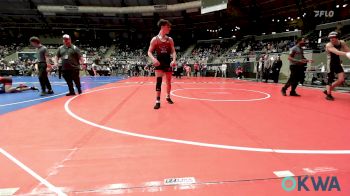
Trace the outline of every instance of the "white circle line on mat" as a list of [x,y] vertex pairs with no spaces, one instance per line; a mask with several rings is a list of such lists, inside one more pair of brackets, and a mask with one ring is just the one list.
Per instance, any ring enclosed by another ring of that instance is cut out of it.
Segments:
[[185,140],[176,139],[161,137],[142,134],[132,132],[118,129],[109,127],[92,122],[81,117],[72,112],[69,106],[72,101],[78,98],[83,95],[107,90],[119,88],[141,86],[139,85],[131,85],[129,86],[123,86],[104,88],[91,91],[82,94],[71,98],[66,101],[64,105],[64,108],[68,115],[77,120],[88,125],[105,130],[110,132],[141,138],[160,141],[173,143],[190,145],[195,146],[206,147],[219,149],[236,150],[240,151],[261,152],[269,153],[292,154],[350,154],[350,150],[310,150],[298,149],[294,150],[290,149],[280,149],[262,148],[239,146],[225,145],[200,142]]
[[[246,102],[255,101],[259,101],[267,99],[271,97],[271,95],[265,92],[258,91],[254,90],[241,89],[229,88],[184,88],[182,89],[178,89],[171,91],[171,95],[185,99],[198,100],[202,101],[221,102]],[[265,97],[252,99],[215,99],[199,98],[183,96],[175,94],[175,92],[185,90],[218,90],[216,89],[222,90],[227,89],[243,91],[259,93],[265,95]]]

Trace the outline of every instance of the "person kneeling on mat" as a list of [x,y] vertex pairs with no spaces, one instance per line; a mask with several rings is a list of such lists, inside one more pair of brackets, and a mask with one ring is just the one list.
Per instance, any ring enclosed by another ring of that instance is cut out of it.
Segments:
[[12,85],[13,81],[11,77],[4,77],[0,76],[0,93],[15,93],[24,91],[29,90],[34,90],[38,91],[38,89],[34,87],[29,87],[25,85],[21,84],[17,87],[13,87]]
[[[161,87],[164,74],[166,78],[167,90],[167,95],[166,99],[169,104],[174,104],[170,97],[171,86],[172,72],[172,66],[176,66],[176,52],[174,46],[174,42],[172,38],[166,35],[171,31],[171,24],[168,20],[161,19],[158,23],[160,30],[159,34],[152,38],[148,51],[148,55],[152,60],[155,67],[156,83],[156,103],[154,109],[160,109],[160,103]],[[153,55],[155,49],[158,57],[156,59]],[[171,54],[173,59],[171,62]]]

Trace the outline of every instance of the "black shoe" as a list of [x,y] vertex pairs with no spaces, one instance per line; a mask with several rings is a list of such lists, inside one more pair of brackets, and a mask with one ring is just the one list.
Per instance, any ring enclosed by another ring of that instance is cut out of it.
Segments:
[[170,104],[174,104],[174,102],[170,99],[172,98],[166,98],[166,101]]
[[75,96],[75,93],[67,93],[66,96]]
[[327,90],[324,90],[323,92],[327,97],[328,94]]
[[281,92],[283,96],[287,96],[286,91],[287,90],[283,88],[282,87]]
[[33,86],[34,87],[30,87],[31,90],[39,91],[39,89]]
[[326,100],[333,101],[334,101],[334,97],[330,94],[327,94],[326,99]]
[[81,94],[82,94],[82,90],[80,89],[78,89],[78,93]]
[[300,95],[295,92],[291,92],[290,95],[291,96],[300,97]]
[[46,96],[47,94],[47,92],[43,91],[42,91],[40,95],[41,96]]
[[51,94],[49,95],[54,94],[53,90],[50,90],[46,93],[49,94]]
[[156,103],[156,106],[155,104],[154,109],[159,109],[160,107],[160,103]]

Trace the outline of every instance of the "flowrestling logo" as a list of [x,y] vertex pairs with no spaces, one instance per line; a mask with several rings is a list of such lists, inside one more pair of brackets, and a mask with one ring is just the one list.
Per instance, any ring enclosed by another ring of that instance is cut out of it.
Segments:
[[336,176],[328,176],[324,177],[318,176],[298,176],[297,178],[291,177],[287,177],[283,178],[282,183],[282,187],[284,190],[289,192],[294,191],[297,189],[297,191],[341,191],[340,185],[338,180]]
[[334,11],[330,10],[331,11],[319,10],[315,10],[314,13],[315,13],[315,17],[323,17],[332,18],[334,15]]

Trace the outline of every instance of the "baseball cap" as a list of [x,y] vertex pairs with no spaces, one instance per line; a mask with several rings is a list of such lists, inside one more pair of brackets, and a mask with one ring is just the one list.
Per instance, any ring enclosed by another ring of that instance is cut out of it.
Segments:
[[31,42],[35,42],[40,43],[40,39],[38,37],[34,36],[32,37],[31,37],[29,41]]
[[337,37],[338,37],[338,33],[334,31],[332,32],[330,32],[328,36],[328,38]]
[[63,39],[70,39],[70,36],[68,34],[64,34],[63,37]]

